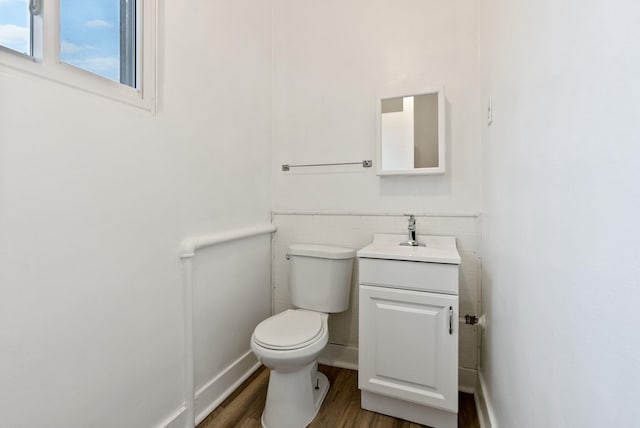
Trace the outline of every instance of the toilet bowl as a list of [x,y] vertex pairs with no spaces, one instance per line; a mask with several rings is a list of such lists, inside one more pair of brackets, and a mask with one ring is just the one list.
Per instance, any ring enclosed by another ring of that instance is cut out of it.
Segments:
[[[263,364],[271,369],[265,408],[262,418],[262,425],[267,428],[298,428],[305,427],[314,419],[329,388],[329,383],[325,375],[317,371],[317,358],[328,343],[327,314],[303,310],[288,310],[260,323],[252,336],[251,349]],[[282,331],[285,325],[289,326],[288,331]],[[293,335],[291,330],[298,330]]]
[[263,321],[255,328],[250,345],[253,352],[264,365],[271,369],[265,407],[262,417],[262,425],[266,428],[304,428],[314,419],[320,408],[329,388],[328,378],[317,370],[317,359],[328,343],[328,314],[345,311],[348,307],[352,268],[355,250],[347,248],[308,244],[290,245],[286,258],[291,261],[290,280],[292,303],[297,309],[286,310]]
[[290,372],[316,359],[328,342],[327,314],[299,309],[285,311],[261,322],[256,328],[252,336],[251,347],[264,365],[280,372]]

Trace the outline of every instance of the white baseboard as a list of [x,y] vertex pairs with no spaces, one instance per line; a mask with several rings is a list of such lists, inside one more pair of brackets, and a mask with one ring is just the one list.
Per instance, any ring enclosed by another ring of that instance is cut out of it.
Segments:
[[353,346],[347,346],[329,343],[319,357],[318,362],[325,365],[353,370],[358,370],[358,348]]
[[185,415],[186,405],[182,404],[184,405],[178,409],[168,416],[164,421],[157,425],[157,428],[183,428],[186,426]]
[[219,374],[197,390],[195,396],[195,404],[196,424],[199,424],[203,420],[244,382],[247,378],[257,370],[261,365],[251,350],[243,355],[227,367]]
[[478,388],[476,389],[475,400],[479,420],[481,428],[498,428],[495,416],[486,385],[483,374],[479,370],[478,375]]
[[[250,376],[258,369],[261,365],[255,356],[252,351],[248,351],[227,367],[218,375],[199,388],[195,395],[195,402],[196,424],[201,422],[245,381]],[[183,428],[188,426],[185,417],[185,412],[186,406],[183,404],[181,408],[175,411],[156,427],[159,428]]]

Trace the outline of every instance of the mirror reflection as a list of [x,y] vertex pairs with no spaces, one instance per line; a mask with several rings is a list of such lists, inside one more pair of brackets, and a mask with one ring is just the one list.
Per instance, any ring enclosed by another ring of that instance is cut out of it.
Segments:
[[439,111],[438,92],[426,94],[385,99],[381,99],[381,170],[411,170],[417,168],[438,168],[440,156],[439,149]]

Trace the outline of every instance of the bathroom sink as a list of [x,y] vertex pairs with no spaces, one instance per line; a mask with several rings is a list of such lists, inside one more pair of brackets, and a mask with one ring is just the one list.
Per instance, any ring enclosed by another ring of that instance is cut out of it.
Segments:
[[374,234],[374,241],[370,244],[357,252],[357,256],[363,258],[369,258],[395,260],[452,264],[460,264],[461,260],[456,247],[455,237],[426,235],[418,237],[418,243],[426,245],[413,247],[398,245],[402,242],[407,240],[407,236],[402,234]]

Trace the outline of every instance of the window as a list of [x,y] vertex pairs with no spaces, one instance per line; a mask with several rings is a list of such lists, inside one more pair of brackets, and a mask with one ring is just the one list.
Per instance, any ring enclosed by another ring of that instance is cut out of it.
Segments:
[[0,67],[5,66],[21,70],[91,92],[150,110],[155,110],[155,4],[157,0],[61,0],[49,2],[42,0],[0,0]]
[[135,0],[60,0],[60,60],[66,63],[135,88],[136,54],[135,22],[136,14]]
[[[0,0],[0,45],[19,53],[31,56],[33,55],[33,21],[30,6],[38,7],[38,3],[32,3],[26,0]],[[40,11],[34,9],[34,14],[37,15]]]

